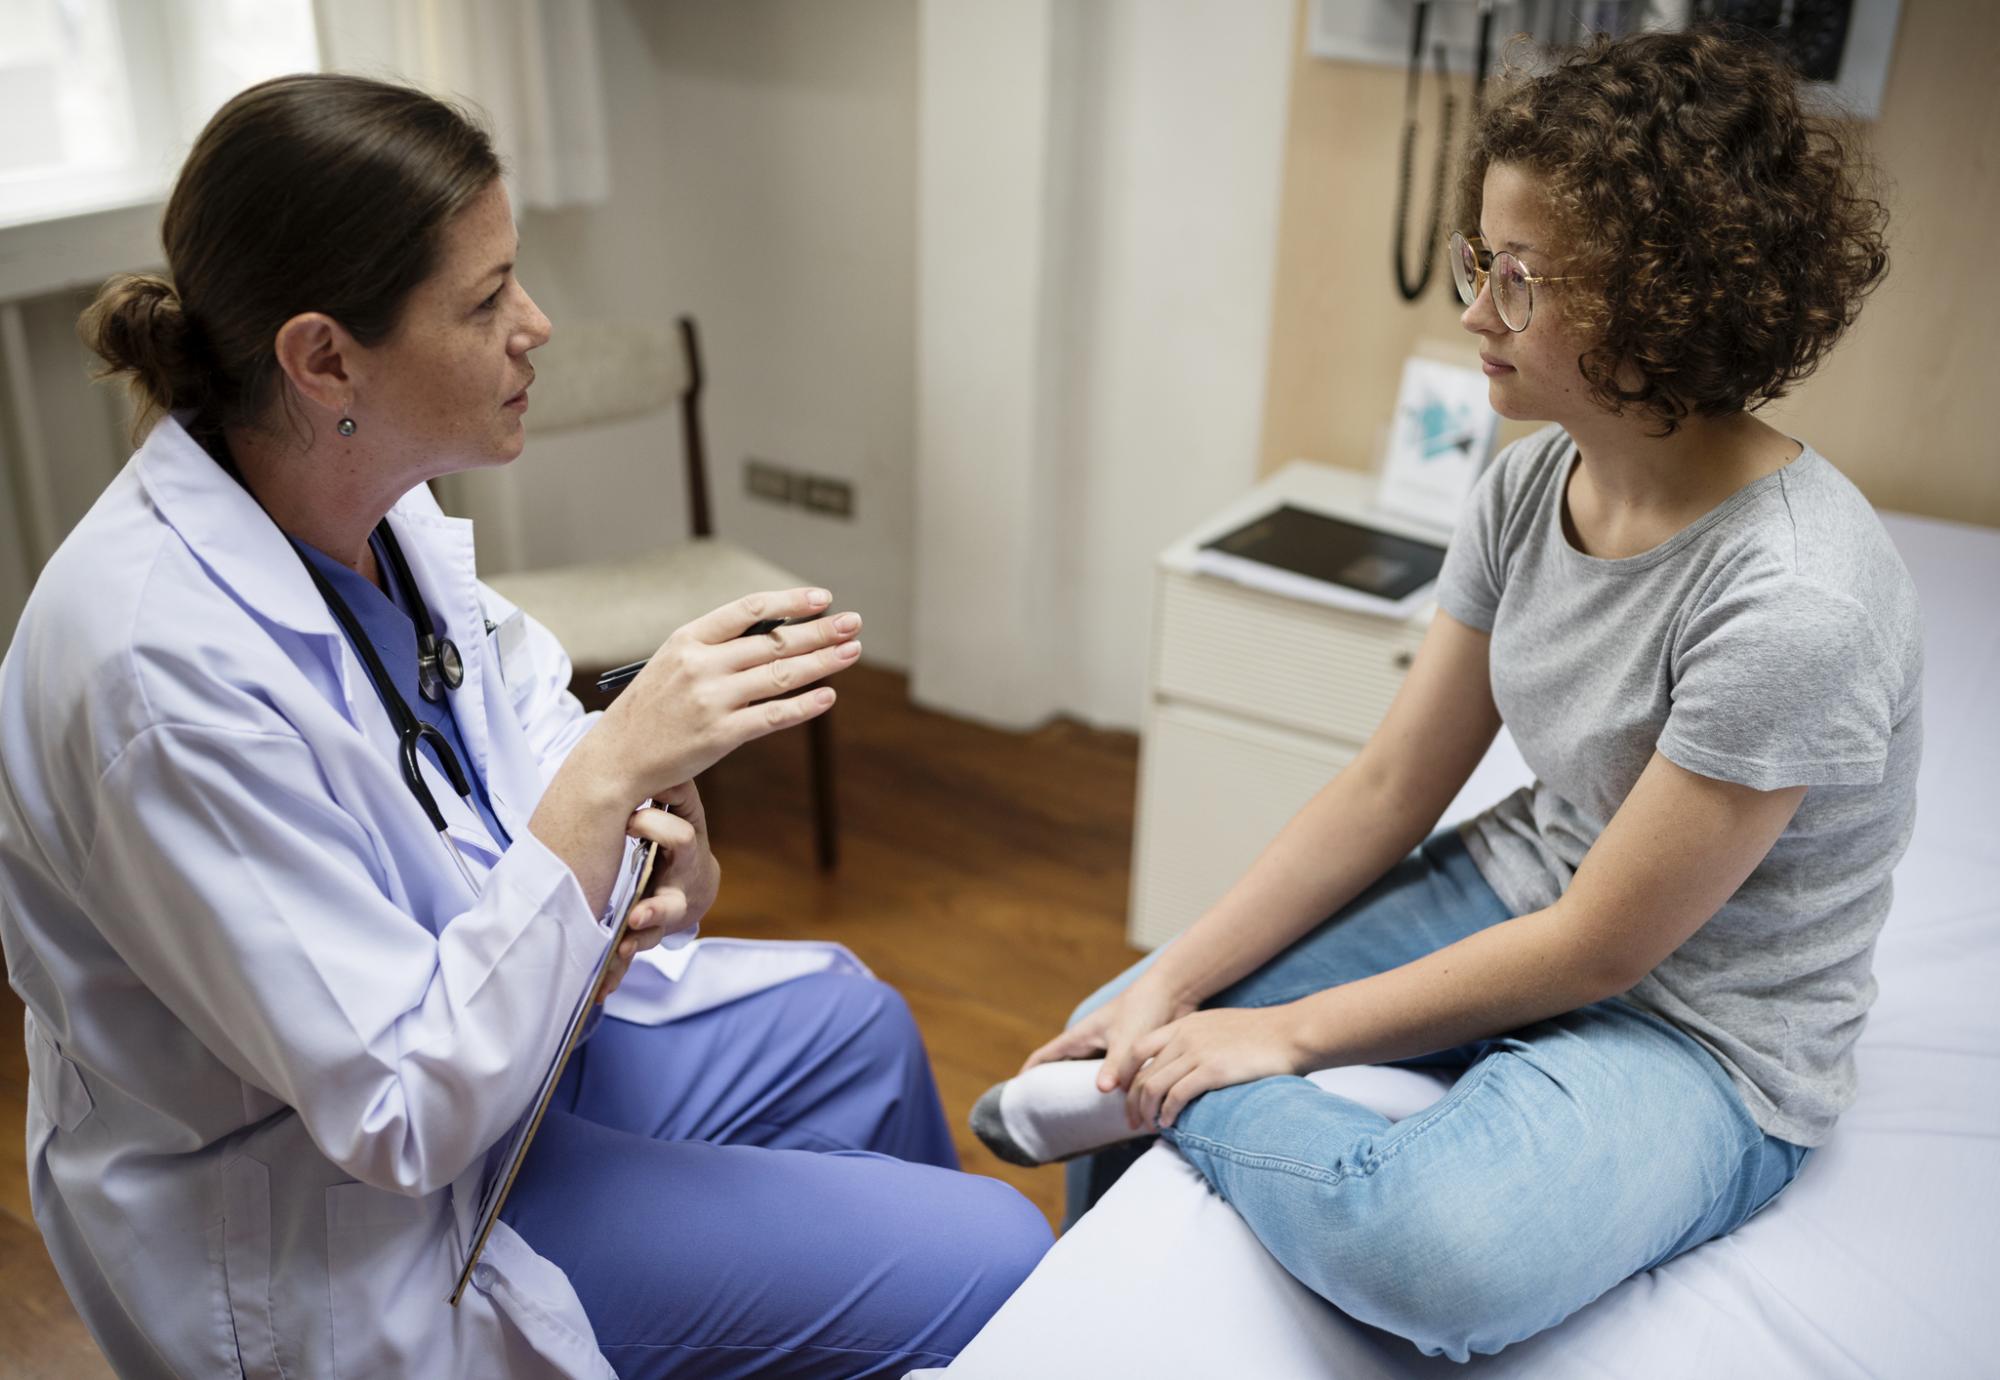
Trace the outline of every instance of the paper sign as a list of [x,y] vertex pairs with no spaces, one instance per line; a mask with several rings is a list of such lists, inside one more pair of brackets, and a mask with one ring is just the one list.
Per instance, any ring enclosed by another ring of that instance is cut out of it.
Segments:
[[1481,371],[1414,356],[1405,363],[1377,498],[1380,508],[1446,531],[1453,527],[1463,499],[1491,452],[1499,418],[1489,405],[1487,381]]

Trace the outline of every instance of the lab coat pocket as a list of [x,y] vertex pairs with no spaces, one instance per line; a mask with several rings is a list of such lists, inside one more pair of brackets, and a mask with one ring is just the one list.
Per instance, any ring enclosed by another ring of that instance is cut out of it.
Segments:
[[356,1182],[325,1189],[331,1327],[335,1375],[349,1378],[411,1374],[419,1352],[434,1340],[422,1330],[407,1326],[412,1316],[431,1318],[433,1326],[448,1326],[444,1300],[451,1283],[447,1220],[449,1195],[442,1191],[419,1199]]
[[265,1164],[241,1154],[223,1165],[221,1172],[224,1225],[224,1264],[228,1299],[242,1373],[247,1380],[279,1379],[288,1375],[277,1355],[277,1331],[272,1314],[269,1172]]

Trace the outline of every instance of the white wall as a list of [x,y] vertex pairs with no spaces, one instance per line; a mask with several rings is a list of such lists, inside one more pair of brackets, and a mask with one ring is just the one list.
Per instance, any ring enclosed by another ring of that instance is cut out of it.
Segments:
[[[561,330],[564,318],[696,316],[704,335],[711,490],[718,531],[827,586],[867,616],[870,660],[908,664],[915,227],[915,13],[913,0],[600,0],[600,35],[611,120],[613,197],[607,206],[523,217],[522,277]],[[526,454],[508,472],[530,565],[578,557],[573,533],[595,532],[594,551],[619,556],[686,533],[677,430],[672,417],[589,433],[533,438]],[[743,492],[741,462],[755,454],[855,484],[857,515],[848,522],[750,500]]]
[[1152,557],[1163,547],[1255,480],[1271,310],[1293,13],[1289,0],[1095,0],[1085,8],[1079,135],[1076,285],[1072,333],[1077,351],[1065,441],[1083,515],[1076,569],[1077,619],[1074,677],[1064,695],[1069,710],[1098,723],[1134,728],[1140,720],[1152,619]]
[[1140,720],[1152,610],[1152,555],[1254,476],[1275,245],[1292,16],[1288,0],[926,0],[922,20],[917,569],[913,693],[926,704],[1012,727],[1030,726],[1057,710],[1128,728]]
[[1071,344],[1064,336],[1073,244],[1076,6],[1063,0],[927,0],[922,12],[920,103],[915,620],[911,693],[930,706],[1018,729],[1061,711],[1075,639],[1073,571],[1080,532],[1062,445]]

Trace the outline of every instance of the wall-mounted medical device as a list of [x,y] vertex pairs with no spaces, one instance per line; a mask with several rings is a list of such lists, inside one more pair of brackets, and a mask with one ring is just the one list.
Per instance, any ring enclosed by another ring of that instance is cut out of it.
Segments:
[[[1697,19],[1722,19],[1764,32],[1792,55],[1828,101],[1860,118],[1878,118],[1902,0],[1427,0],[1425,66],[1432,64],[1435,49],[1442,47],[1448,71],[1470,75],[1476,66],[1483,9],[1491,12],[1495,61],[1515,34],[1528,34],[1537,52],[1564,47],[1599,32],[1618,34],[1646,29],[1677,28]],[[1307,48],[1314,57],[1405,68],[1409,63],[1418,0],[1313,0],[1308,15]]]

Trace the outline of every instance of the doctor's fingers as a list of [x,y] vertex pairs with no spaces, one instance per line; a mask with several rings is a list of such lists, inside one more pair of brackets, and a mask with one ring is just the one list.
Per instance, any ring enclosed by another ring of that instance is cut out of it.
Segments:
[[656,804],[671,809],[675,817],[688,822],[698,835],[706,834],[705,807],[694,782],[690,780],[667,787],[655,794]]
[[733,711],[725,718],[720,736],[728,741],[726,751],[758,738],[801,724],[824,713],[834,705],[837,696],[831,688],[821,687],[802,694],[769,700]]
[[723,682],[726,701],[734,706],[747,705],[784,695],[845,669],[859,659],[862,649],[861,642],[849,640],[817,650],[785,657],[728,676]]
[[858,613],[846,611],[778,628],[762,635],[740,637],[719,648],[718,662],[728,670],[739,671],[764,665],[785,657],[799,656],[848,641],[859,635],[864,621]]
[[733,641],[759,622],[774,619],[804,618],[819,614],[831,604],[831,594],[824,589],[798,588],[785,591],[766,591],[746,595],[697,618],[678,631],[675,636],[686,635],[701,643],[716,645]]
[[644,807],[634,812],[628,819],[627,832],[631,837],[656,843],[664,850],[684,850],[696,843],[699,837],[697,829],[692,822],[658,807]]
[[685,927],[689,916],[689,904],[685,893],[677,887],[670,887],[655,893],[634,905],[627,935],[621,942],[621,955],[628,957],[639,951],[657,946],[665,936]]

